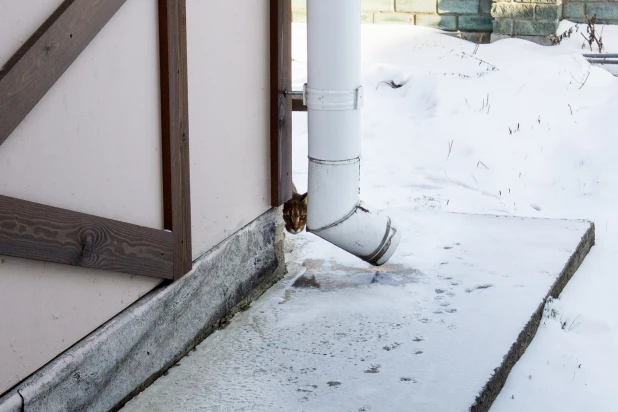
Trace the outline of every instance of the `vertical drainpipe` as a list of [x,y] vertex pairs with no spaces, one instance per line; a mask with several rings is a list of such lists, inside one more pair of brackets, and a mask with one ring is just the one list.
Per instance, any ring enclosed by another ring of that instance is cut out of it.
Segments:
[[304,98],[308,113],[309,163],[307,230],[354,255],[374,265],[382,265],[390,258],[398,246],[401,234],[388,216],[377,214],[359,199],[359,188],[361,145],[360,110],[363,99],[360,70],[360,42],[361,0],[307,0],[308,81],[304,91]]

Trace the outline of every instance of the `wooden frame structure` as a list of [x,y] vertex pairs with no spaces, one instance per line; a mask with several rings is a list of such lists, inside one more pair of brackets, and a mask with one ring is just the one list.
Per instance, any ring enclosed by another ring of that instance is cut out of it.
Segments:
[[292,197],[292,102],[284,92],[291,90],[291,4],[291,0],[270,0],[270,24],[271,106],[271,114],[270,118],[271,128],[271,205],[275,207],[283,204]]
[[[186,19],[186,0],[159,0],[159,35],[161,75],[161,117],[162,133],[164,230],[153,229],[0,195],[0,255],[4,255],[175,280],[188,272],[192,267],[190,202]],[[32,36],[9,60],[0,73],[0,141],[1,145],[125,2],[127,0],[65,0]]]
[[173,263],[175,280],[191,270],[192,265],[190,191],[190,168],[189,149],[187,51],[186,14],[186,0],[159,0],[159,23],[161,98],[163,173],[164,228],[172,232],[174,239]]
[[293,97],[292,95],[292,111],[297,111],[306,112],[307,110],[307,106],[303,104],[303,97],[294,95]]
[[[153,229],[0,195],[0,255],[4,255],[176,280],[192,268],[190,191],[186,11],[186,0],[158,0],[159,14],[159,29],[164,230]],[[127,0],[65,0],[56,10],[10,59],[0,71],[0,146]],[[270,0],[271,130],[271,206],[280,206],[292,196],[292,154],[291,124],[292,100],[284,93],[291,88],[291,0]]]

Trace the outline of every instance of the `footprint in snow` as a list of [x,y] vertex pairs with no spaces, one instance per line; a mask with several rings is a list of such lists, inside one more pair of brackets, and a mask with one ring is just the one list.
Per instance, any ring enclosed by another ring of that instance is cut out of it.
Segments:
[[477,290],[482,290],[491,288],[495,285],[491,284],[480,284],[482,285],[473,286],[475,287],[465,289],[466,293],[471,293]]

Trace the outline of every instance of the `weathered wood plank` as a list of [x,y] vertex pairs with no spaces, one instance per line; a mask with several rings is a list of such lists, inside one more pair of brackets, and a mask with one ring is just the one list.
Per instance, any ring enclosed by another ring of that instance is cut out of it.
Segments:
[[307,111],[307,107],[303,104],[303,100],[302,96],[291,96],[292,104],[292,111],[301,111],[305,112]]
[[59,7],[9,60],[0,72],[0,146],[60,77],[124,3],[127,0],[65,0]]
[[164,227],[174,233],[174,279],[178,279],[192,269],[190,194],[189,133],[188,120],[188,86],[187,63],[186,0],[159,0],[159,32],[160,54],[161,106],[163,170],[164,218]]
[[172,278],[173,244],[172,233],[58,208],[0,195],[0,254],[17,257],[71,265],[168,279]]
[[271,206],[280,206],[292,197],[292,193],[292,104],[291,99],[286,98],[284,92],[291,89],[291,0],[270,0],[270,29],[271,105],[270,127],[271,135]]

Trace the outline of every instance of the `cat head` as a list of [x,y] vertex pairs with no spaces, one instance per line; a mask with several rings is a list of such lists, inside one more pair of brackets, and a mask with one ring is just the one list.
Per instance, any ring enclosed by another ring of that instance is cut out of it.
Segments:
[[298,234],[305,228],[307,215],[307,193],[301,195],[296,193],[294,193],[293,197],[284,204],[283,211],[283,218],[285,222],[285,227],[288,232],[292,234]]

